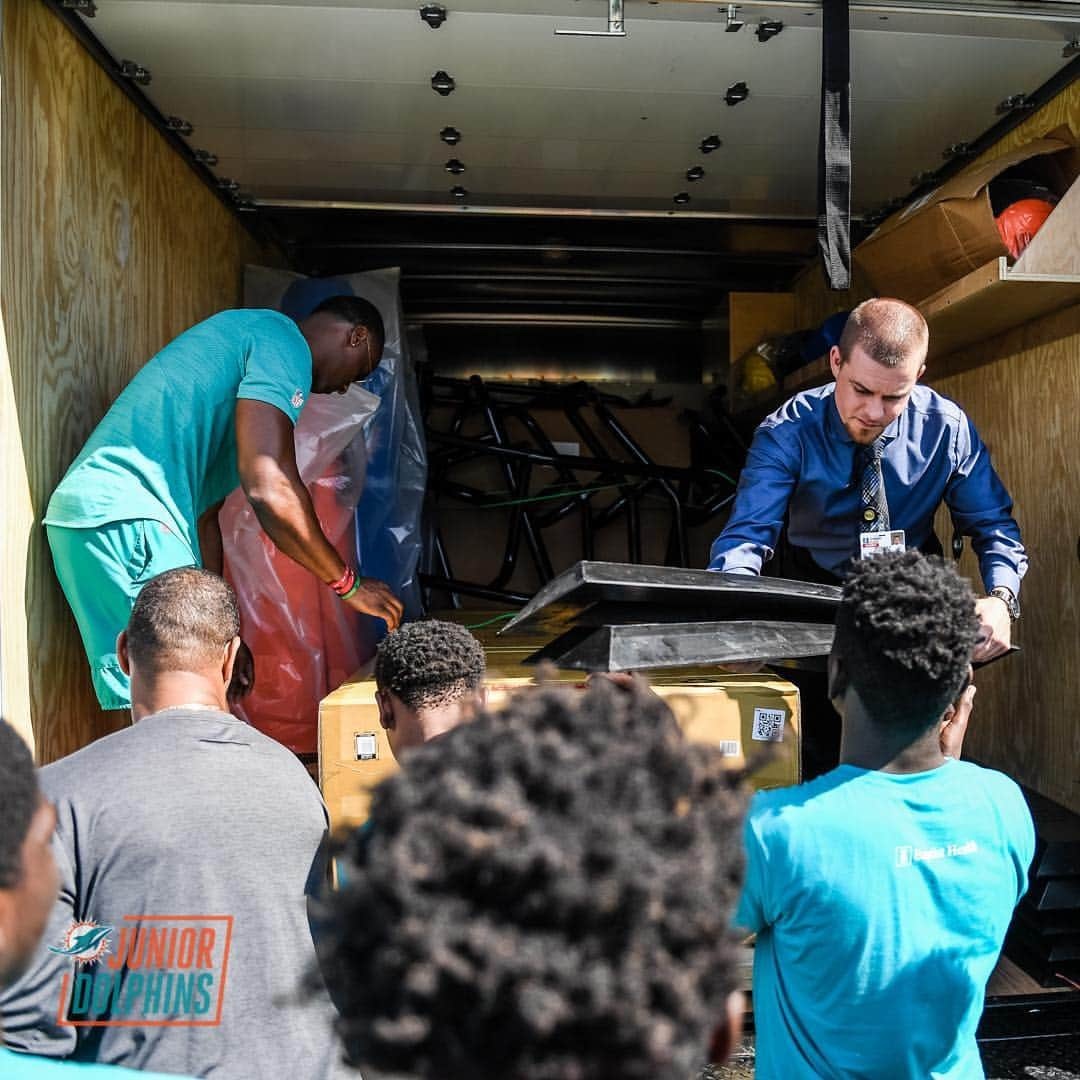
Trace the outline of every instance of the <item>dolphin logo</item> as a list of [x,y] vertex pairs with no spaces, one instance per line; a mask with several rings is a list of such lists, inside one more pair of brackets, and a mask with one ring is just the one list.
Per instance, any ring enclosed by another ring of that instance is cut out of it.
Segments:
[[110,926],[100,926],[91,922],[77,922],[69,929],[63,946],[48,946],[49,951],[58,955],[67,956],[84,963],[96,960],[106,951],[109,936],[114,928]]

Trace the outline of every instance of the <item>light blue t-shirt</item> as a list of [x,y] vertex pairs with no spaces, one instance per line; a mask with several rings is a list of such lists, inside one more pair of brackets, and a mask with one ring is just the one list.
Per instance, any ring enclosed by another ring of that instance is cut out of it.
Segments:
[[235,408],[238,397],[274,405],[295,424],[311,390],[312,360],[310,350],[296,323],[280,313],[268,310],[226,310],[187,330],[158,353],[137,373],[103,418],[53,494],[45,518],[45,524],[75,528],[93,527],[111,522],[141,518],[159,521],[179,534],[198,557],[197,520],[202,513],[228,495],[239,483],[236,455]]
[[121,1080],[141,1078],[141,1080],[183,1080],[175,1075],[141,1072],[115,1066],[92,1063],[67,1062],[31,1055],[13,1052],[0,1045],[0,1076],[5,1080]]
[[929,772],[900,775],[843,765],[805,785],[757,794],[746,821],[747,877],[735,924],[757,934],[753,980],[757,1080],[910,1080],[983,1078],[975,1036],[988,979],[995,965],[1015,906],[1026,889],[1028,868],[1035,849],[1031,816],[1018,786],[1002,774],[964,762],[950,761]]

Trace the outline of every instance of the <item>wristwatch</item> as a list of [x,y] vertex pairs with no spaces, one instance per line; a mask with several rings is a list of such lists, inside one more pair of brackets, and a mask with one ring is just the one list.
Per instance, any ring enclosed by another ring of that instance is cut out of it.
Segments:
[[1012,590],[1004,586],[999,586],[990,590],[988,595],[997,597],[1005,603],[1011,620],[1016,621],[1020,616],[1021,611],[1019,602]]

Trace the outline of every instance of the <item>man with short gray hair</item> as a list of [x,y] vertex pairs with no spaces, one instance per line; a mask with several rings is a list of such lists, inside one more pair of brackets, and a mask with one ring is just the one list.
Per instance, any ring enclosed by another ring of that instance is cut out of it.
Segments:
[[332,1033],[334,1010],[325,992],[306,999],[299,991],[316,962],[305,900],[317,887],[327,816],[318,791],[293,753],[229,713],[226,696],[240,644],[238,611],[234,592],[221,577],[198,568],[181,568],[162,574],[146,583],[117,642],[117,656],[130,677],[133,725],[40,770],[41,787],[57,809],[56,852],[62,887],[47,932],[29,971],[0,1001],[5,1041],[16,1050],[79,1061],[120,1062],[133,1068],[237,1080],[290,1080],[338,1075]]

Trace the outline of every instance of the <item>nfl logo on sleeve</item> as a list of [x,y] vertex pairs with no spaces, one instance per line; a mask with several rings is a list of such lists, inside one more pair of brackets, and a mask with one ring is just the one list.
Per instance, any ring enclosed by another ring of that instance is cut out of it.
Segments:
[[291,399],[292,408],[299,409],[304,405],[304,397],[302,392],[298,388],[294,393]]

